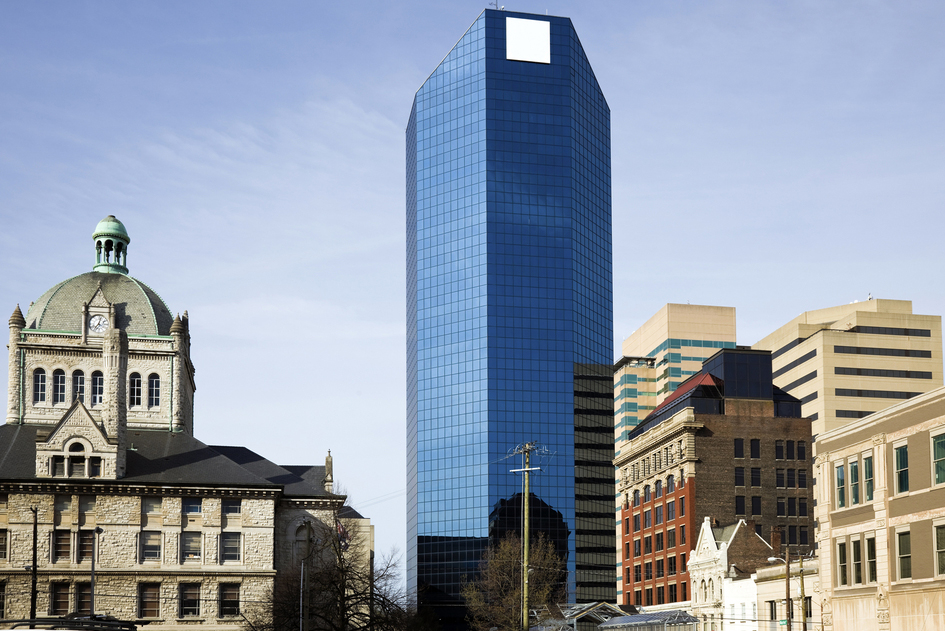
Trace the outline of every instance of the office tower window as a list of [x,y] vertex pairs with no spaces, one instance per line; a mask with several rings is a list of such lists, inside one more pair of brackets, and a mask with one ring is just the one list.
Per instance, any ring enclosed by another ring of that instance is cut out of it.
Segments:
[[873,465],[873,456],[863,457],[864,482],[865,490],[865,501],[873,501],[874,480]]
[[936,525],[934,529],[934,541],[936,553],[936,572],[939,576],[945,574],[945,525]]
[[750,457],[754,459],[760,459],[760,439],[750,439]]
[[65,372],[61,369],[56,369],[53,373],[53,379],[52,402],[55,404],[65,403],[66,399],[66,377]]
[[644,579],[648,581],[653,579],[653,573],[652,562],[644,563]]
[[650,510],[646,510],[648,511],[644,511],[644,528],[648,528],[652,527],[652,515]]
[[[684,601],[688,599],[687,590],[687,585],[689,585],[685,582],[681,582],[683,583],[680,583],[681,597],[681,601]],[[683,568],[682,572],[685,572],[685,568]]]
[[640,514],[638,513],[633,515],[633,532],[637,532],[641,529],[640,524]]
[[78,541],[79,545],[78,550],[78,562],[91,561],[94,551],[94,539],[95,535],[93,531],[89,530],[80,530],[78,533]]
[[[668,589],[669,603],[673,603],[677,602],[677,584],[669,584]],[[675,562],[675,559],[671,559],[672,562]]]
[[142,381],[140,373],[132,373],[129,378],[129,383],[128,387],[129,395],[129,407],[134,407],[141,406],[142,400]]
[[66,615],[69,611],[69,592],[70,584],[61,582],[52,582],[50,585],[50,614],[56,616],[61,616]]
[[805,441],[797,441],[797,461],[806,461],[806,445]]
[[201,559],[201,532],[183,532],[181,535],[181,560],[184,562],[199,562]]
[[665,603],[664,596],[664,587],[662,586],[658,586],[657,589],[657,605],[661,605]]
[[853,568],[853,584],[860,584],[863,582],[862,567],[862,557],[861,542],[858,538],[851,541]]
[[745,486],[745,471],[744,467],[734,467],[734,482],[735,486]]
[[664,578],[664,560],[659,558],[656,562],[656,578]]
[[847,566],[847,545],[844,541],[837,544],[838,585],[843,586],[848,585]]
[[53,536],[54,562],[67,562],[71,560],[71,532],[68,530],[54,530]]
[[666,520],[671,521],[676,518],[675,509],[675,499],[666,503]]
[[684,525],[680,525],[679,528],[679,543],[681,544],[685,544],[686,542],[686,526]]
[[645,536],[644,539],[644,554],[648,554],[652,553],[652,536]]
[[675,487],[675,477],[672,475],[668,475],[666,483],[666,493],[672,493],[676,490]]
[[775,456],[776,460],[784,460],[784,440],[775,440]]
[[654,484],[654,495],[657,499],[662,497],[662,480],[656,480]]
[[220,600],[219,607],[219,612],[221,617],[240,616],[240,584],[236,583],[221,583],[219,589],[219,596]]
[[907,531],[896,533],[899,576],[900,579],[910,579],[912,576],[911,561],[911,533]]
[[660,552],[658,551],[663,551],[664,547],[664,533],[660,532],[655,534],[655,551]]
[[140,583],[138,586],[138,614],[140,618],[156,618],[160,617],[160,584],[156,583]]
[[663,523],[663,506],[659,505],[654,508],[655,516],[655,525],[659,525]]
[[75,583],[75,590],[76,606],[75,611],[80,614],[91,615],[91,583]]
[[740,438],[734,438],[734,458],[744,458],[744,439]]
[[630,557],[630,548],[631,544],[630,542],[626,542],[625,544],[624,559],[629,559]]
[[638,607],[642,607],[642,590],[635,590],[634,595],[634,605]]
[[675,576],[676,574],[677,561],[674,555],[667,558],[667,571],[669,576]]
[[796,545],[798,542],[797,530],[797,526],[792,525],[788,527],[789,538],[788,536],[788,541],[790,545]]
[[787,500],[787,516],[793,517],[797,516],[797,502],[795,497],[788,497]]
[[685,516],[685,512],[686,498],[684,497],[680,497],[678,501],[679,509],[679,515],[680,517]]
[[762,500],[761,496],[752,496],[751,501],[751,512],[752,516],[762,516]]
[[650,502],[652,498],[651,489],[652,488],[648,485],[647,484],[644,488],[644,496],[643,498],[644,502]]
[[634,566],[634,582],[640,582],[642,579],[642,567],[639,563]]
[[802,497],[798,499],[798,516],[803,517],[807,517],[808,515],[807,498]]
[[851,506],[860,504],[859,489],[859,463],[856,461],[851,461],[849,465],[850,502]]
[[634,556],[637,557],[641,555],[641,540],[639,539],[635,539],[633,543]]
[[46,400],[46,374],[45,370],[41,368],[36,368],[33,373],[33,403],[44,403]]
[[807,545],[809,542],[809,534],[807,526],[799,526],[799,541],[800,545]]
[[652,588],[647,588],[645,591],[645,596],[646,606],[653,606],[653,592]]
[[633,495],[633,506],[636,507],[640,506],[641,503],[640,498],[640,494],[639,490],[634,490]]
[[795,488],[796,486],[795,469],[786,469],[787,474],[786,487],[789,488]]
[[761,467],[752,467],[751,470],[751,487],[761,487]]
[[945,483],[945,433],[932,437],[933,449],[933,461],[934,485]]
[[735,497],[735,512],[736,516],[744,516],[746,513],[746,507],[745,496],[741,495]]
[[180,617],[194,617],[200,615],[200,583],[181,583],[179,586]]
[[782,497],[778,497],[776,501],[776,515],[780,517],[786,516],[786,498]]
[[845,468],[842,464],[835,467],[836,495],[836,504],[837,508],[843,508],[846,504],[846,498],[845,493],[846,489],[845,484]]
[[682,553],[679,555],[680,563],[680,572],[683,573],[687,572],[686,557],[686,553]]
[[676,545],[676,531],[674,528],[667,531],[667,548],[674,548]]
[[72,377],[73,384],[72,395],[73,401],[78,400],[83,403],[85,403],[85,377],[83,371],[79,370],[73,372]]
[[908,453],[908,445],[902,445],[894,449],[894,456],[896,487],[896,493],[904,493],[909,491]]
[[141,558],[143,562],[150,561],[161,561],[161,532],[157,531],[145,531],[141,533]]
[[786,452],[785,457],[788,460],[795,460],[795,442],[792,440],[787,440],[785,444],[786,448]]

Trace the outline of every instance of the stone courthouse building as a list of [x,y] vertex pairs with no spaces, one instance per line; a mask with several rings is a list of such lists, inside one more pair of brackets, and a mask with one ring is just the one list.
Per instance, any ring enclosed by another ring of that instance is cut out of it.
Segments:
[[37,617],[91,612],[93,555],[95,566],[94,612],[171,629],[195,624],[229,629],[242,623],[241,612],[266,601],[277,573],[296,567],[310,544],[312,528],[334,525],[341,509],[371,542],[370,522],[343,506],[344,496],[332,494],[331,456],[324,466],[279,466],[244,447],[206,445],[193,435],[194,367],[191,360],[188,314],[175,317],[155,291],[127,274],[129,237],[122,223],[110,215],[94,231],[95,261],[93,269],[57,284],[32,303],[24,316],[18,305],[9,320],[9,378],[6,423],[0,426],[0,620],[30,617],[34,517],[36,521]]

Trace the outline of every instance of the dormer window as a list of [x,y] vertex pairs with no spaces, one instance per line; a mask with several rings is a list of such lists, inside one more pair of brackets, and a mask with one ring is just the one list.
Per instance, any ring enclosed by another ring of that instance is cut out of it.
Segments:
[[89,455],[85,446],[80,442],[74,442],[66,449],[66,455],[52,456],[51,472],[53,477],[74,478],[95,478],[101,476],[101,458]]

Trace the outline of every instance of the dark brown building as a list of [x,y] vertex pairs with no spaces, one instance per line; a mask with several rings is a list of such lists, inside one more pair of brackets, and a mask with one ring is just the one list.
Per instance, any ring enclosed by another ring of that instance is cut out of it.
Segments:
[[741,349],[723,349],[705,361],[701,372],[687,380],[620,444],[615,464],[619,470],[618,491],[623,497],[619,559],[622,565],[618,583],[619,603],[649,606],[688,601],[692,591],[686,564],[700,524],[706,516],[714,523],[728,524],[741,519],[753,521],[757,533],[770,542],[772,531],[780,532],[783,545],[790,545],[793,552],[807,552],[813,545],[813,515],[810,449],[811,422],[800,417],[801,402],[772,385],[770,352]]

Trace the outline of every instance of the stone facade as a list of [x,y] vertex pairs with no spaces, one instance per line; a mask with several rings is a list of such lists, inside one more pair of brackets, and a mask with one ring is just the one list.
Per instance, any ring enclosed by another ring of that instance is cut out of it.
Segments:
[[349,530],[362,531],[364,562],[370,562],[374,534],[370,522],[344,506],[345,496],[332,493],[331,457],[321,466],[281,467],[243,447],[209,446],[193,437],[194,368],[190,360],[189,315],[174,318],[155,292],[129,276],[117,253],[126,258],[129,239],[121,223],[109,216],[96,230],[96,271],[65,280],[32,304],[25,318],[18,306],[10,319],[7,423],[0,426],[0,620],[29,618],[34,547],[36,556],[36,615],[43,618],[91,610],[93,558],[95,567],[94,612],[169,629],[199,626],[227,629],[243,625],[242,611],[267,602],[278,573],[288,571],[297,561],[300,528],[318,525],[321,532],[333,532],[342,509]]

